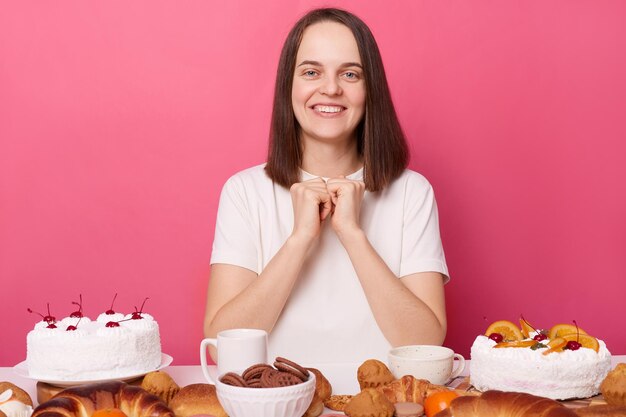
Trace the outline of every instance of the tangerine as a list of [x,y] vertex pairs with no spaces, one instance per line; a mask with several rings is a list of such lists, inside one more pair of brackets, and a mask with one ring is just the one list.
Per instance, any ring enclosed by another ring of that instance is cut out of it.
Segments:
[[486,337],[494,333],[499,333],[504,337],[504,341],[510,341],[521,340],[524,338],[519,328],[513,323],[507,320],[501,320],[493,323],[489,326],[485,333]]
[[424,402],[424,409],[426,417],[433,417],[439,412],[449,407],[452,401],[460,395],[453,391],[440,391],[432,394],[428,396]]

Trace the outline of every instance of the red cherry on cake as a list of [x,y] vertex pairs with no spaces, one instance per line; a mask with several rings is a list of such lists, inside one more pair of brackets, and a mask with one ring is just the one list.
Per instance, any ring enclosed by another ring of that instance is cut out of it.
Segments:
[[81,320],[82,320],[82,316],[81,316],[76,324],[77,325],[71,325],[66,328],[66,331],[73,331],[77,330],[77,327]]
[[46,327],[46,328],[53,329],[54,329],[58,327],[53,323],[49,323]]
[[28,313],[33,313],[37,314],[41,316],[43,321],[49,324],[48,328],[56,328],[56,326],[52,327],[49,327],[49,326],[54,324],[55,322],[56,324],[56,319],[53,315],[52,317],[50,313],[49,303],[47,303],[47,305],[48,315],[46,316],[29,308],[27,308]]
[[575,320],[573,320],[574,323],[576,327],[577,333],[577,339],[576,341],[572,340],[568,341],[564,349],[572,350],[574,351],[579,349],[583,346],[578,341],[580,333],[578,326]]
[[568,341],[565,347],[565,349],[572,350],[574,351],[580,349],[582,346],[579,342],[575,341],[571,340],[573,341]]
[[109,328],[120,327],[120,324],[118,322],[110,321],[105,324],[105,327]]
[[82,294],[79,294],[80,302],[81,303],[73,302],[71,303],[79,306],[79,310],[72,313],[70,315],[71,318],[81,318],[83,317],[82,308]]
[[145,304],[145,302],[150,298],[146,297],[143,302],[139,311],[137,311],[137,307],[135,305],[135,312],[132,313],[131,318],[131,319],[135,320],[142,319],[144,318],[140,315],[143,313],[143,309]]
[[547,339],[547,336],[543,333],[539,333],[533,337],[533,340],[540,342]]
[[115,314],[115,311],[113,310],[113,306],[117,296],[117,293],[116,293],[113,299],[110,309],[105,312],[106,315],[111,315]]
[[492,333],[488,336],[489,338],[497,343],[499,343],[503,341],[504,339],[503,335],[499,333],[494,333],[496,332]]

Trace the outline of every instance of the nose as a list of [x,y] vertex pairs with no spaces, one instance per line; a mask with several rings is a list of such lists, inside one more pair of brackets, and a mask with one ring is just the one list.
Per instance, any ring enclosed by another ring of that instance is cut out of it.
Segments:
[[322,81],[322,83],[319,90],[321,94],[328,95],[338,95],[342,93],[342,90],[340,85],[335,77],[325,77]]

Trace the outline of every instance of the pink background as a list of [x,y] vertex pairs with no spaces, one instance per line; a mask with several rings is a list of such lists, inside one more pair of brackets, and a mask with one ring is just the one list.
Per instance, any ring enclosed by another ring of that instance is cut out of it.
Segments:
[[[107,1],[3,1],[0,23],[0,366],[11,366],[25,359],[25,336],[38,318],[26,312],[27,307],[42,311],[48,301],[59,318],[75,310],[70,303],[83,293],[86,314],[95,315],[107,309],[114,294],[118,291],[117,310],[129,311],[150,296],[146,309],[160,321],[163,347],[180,364],[197,364],[216,210],[222,183],[236,171],[264,161],[275,72],[279,50],[289,28],[304,11],[329,2],[291,1]],[[445,344],[467,356],[474,337],[497,319],[517,320],[521,312],[538,327],[576,320],[586,331],[604,339],[613,353],[625,354],[626,186],[626,24],[626,3],[619,1],[417,1],[367,2],[357,0],[332,3],[356,12],[370,25],[382,50],[395,103],[412,149],[411,167],[430,178],[439,202],[442,235],[453,281],[446,287],[450,328]]]

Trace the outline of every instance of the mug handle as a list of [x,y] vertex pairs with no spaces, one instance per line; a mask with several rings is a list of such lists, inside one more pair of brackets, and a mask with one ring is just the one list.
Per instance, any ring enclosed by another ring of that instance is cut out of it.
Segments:
[[458,376],[462,373],[465,367],[465,360],[463,356],[455,352],[454,357],[454,358],[458,359],[458,363],[457,367],[453,371],[450,377],[450,380],[452,380]]
[[208,372],[208,366],[206,357],[208,352],[206,352],[208,345],[213,345],[217,350],[217,339],[213,338],[206,338],[201,341],[200,347],[200,358],[202,371],[204,375],[206,380],[210,383],[215,384],[215,382]]

